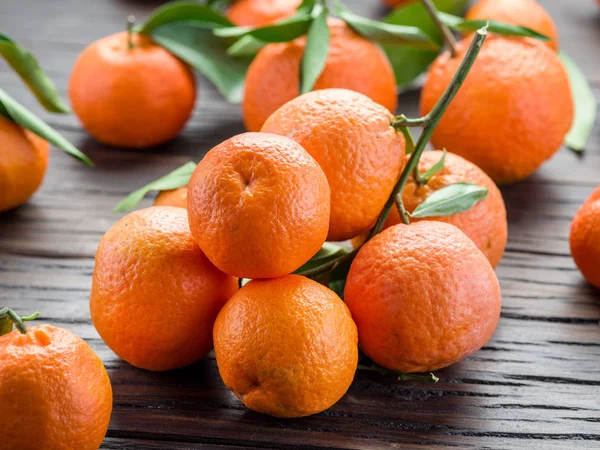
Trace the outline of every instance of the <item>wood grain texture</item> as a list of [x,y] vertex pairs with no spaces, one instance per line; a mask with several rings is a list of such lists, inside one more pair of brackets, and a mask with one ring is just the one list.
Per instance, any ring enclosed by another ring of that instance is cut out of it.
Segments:
[[[210,147],[243,130],[239,107],[226,104],[204,79],[199,79],[199,97],[194,115],[183,134],[169,144],[148,151],[126,152],[107,149],[86,136],[73,116],[52,116],[43,112],[6,65],[0,62],[0,86],[50,122],[97,161],[97,168],[90,171],[54,148],[44,186],[25,207],[0,215],[0,302],[24,312],[40,310],[44,321],[66,327],[86,339],[107,365],[114,389],[115,407],[104,449],[148,449],[335,448],[385,449],[392,448],[587,449],[600,448],[600,293],[584,283],[569,254],[568,235],[571,217],[600,180],[600,131],[596,131],[584,157],[563,149],[530,179],[503,189],[509,216],[509,248],[498,270],[504,301],[500,326],[490,343],[471,358],[437,373],[442,380],[437,384],[404,383],[369,373],[358,373],[348,394],[336,405],[320,415],[296,420],[278,420],[246,410],[222,384],[213,355],[186,369],[162,374],[138,370],[119,360],[100,340],[89,319],[88,298],[96,246],[104,232],[120,217],[109,210],[127,193],[191,159],[198,160]],[[93,40],[123,29],[126,15],[133,13],[142,18],[161,2],[124,0],[1,0],[0,5],[0,29],[34,52],[65,96],[70,70],[79,52]],[[600,98],[600,11],[593,0],[564,1],[542,0],[558,23],[562,46],[581,66]],[[354,11],[374,17],[383,13],[376,0],[355,0],[346,2]],[[418,92],[408,92],[400,96],[399,111],[413,117],[417,112]]]

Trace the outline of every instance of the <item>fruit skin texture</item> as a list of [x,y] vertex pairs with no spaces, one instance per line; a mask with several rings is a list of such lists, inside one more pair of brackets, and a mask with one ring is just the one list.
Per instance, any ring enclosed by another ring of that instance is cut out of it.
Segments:
[[[395,111],[397,104],[397,89],[393,70],[386,56],[379,47],[354,32],[343,22],[337,19],[329,19],[330,35],[330,46],[326,65],[315,85],[314,90],[330,88],[343,88],[353,90],[364,94],[391,111]],[[246,128],[250,131],[259,131],[269,116],[280,107],[300,94],[299,89],[300,63],[305,49],[305,38],[301,37],[291,42],[270,44],[263,48],[254,59],[247,73],[243,106],[243,117]]]
[[173,190],[161,191],[157,196],[154,202],[153,206],[171,206],[185,208],[187,207],[187,194],[188,188],[185,186]]
[[384,231],[364,245],[351,265],[343,297],[358,327],[360,348],[375,362],[389,369],[405,372],[421,372],[439,369],[463,359],[483,346],[491,337],[499,320],[501,305],[501,295],[498,280],[489,262],[470,239],[454,226],[446,223],[425,221],[408,225],[396,225]]
[[328,240],[339,241],[354,237],[370,229],[374,224],[390,194],[404,166],[405,144],[404,137],[390,125],[393,116],[383,107],[361,94],[343,89],[326,89],[305,94],[289,102],[276,111],[266,122],[261,131],[287,136],[298,142],[315,158],[325,173],[331,189],[331,216]]
[[49,146],[48,142],[4,117],[0,115],[0,213],[23,204],[32,196],[42,183],[47,168],[49,153]]
[[[494,268],[498,265],[504,253],[507,241],[507,225],[506,210],[502,194],[496,185],[483,171],[473,164],[459,156],[451,153],[447,153],[443,169],[432,177],[427,184],[419,187],[411,176],[403,192],[403,203],[410,214],[434,192],[453,183],[466,182],[488,188],[488,196],[466,211],[448,216],[419,219],[411,219],[411,223],[424,220],[445,222],[456,226],[470,238],[484,254]],[[419,169],[422,174],[442,158],[442,151],[430,151],[424,153],[419,162]],[[400,223],[400,219],[397,209],[393,208],[384,226],[386,228]]]
[[69,94],[74,111],[85,129],[100,142],[116,147],[133,148],[147,148],[166,142],[178,135],[191,115],[196,97],[195,77],[187,65],[153,42],[149,36],[133,34],[134,49],[127,49],[127,32],[121,32],[96,41],[84,50],[73,67],[69,85]]
[[310,279],[294,275],[289,275],[283,278],[252,281],[238,291],[226,305],[218,316],[214,329],[215,353],[218,367],[223,381],[249,409],[283,418],[300,417],[318,413],[329,408],[343,396],[352,382],[358,363],[357,330],[347,307],[333,291]]
[[[498,184],[512,183],[528,177],[560,148],[573,120],[573,104],[568,77],[563,65],[556,53],[539,40],[510,38],[491,35],[487,39],[463,85],[436,128],[431,140],[435,147],[444,148],[471,161],[481,168]],[[461,40],[457,46],[458,56],[452,59],[447,51],[437,58],[429,70],[429,75],[422,91],[421,102],[421,111],[423,115],[431,111],[447,86],[462,60],[469,45],[469,40]]]
[[320,249],[327,235],[330,212],[330,190],[325,175],[315,160],[296,142],[286,137],[263,133],[245,133],[232,138],[211,149],[198,165],[192,176],[188,189],[188,215],[193,236],[208,258],[225,273],[244,278],[273,278],[289,274],[306,262]]
[[189,365],[205,356],[212,348],[212,327],[219,310],[237,289],[237,280],[221,272],[213,266],[192,239],[185,209],[163,206],[136,211],[119,220],[103,237],[97,251],[90,300],[91,317],[95,327],[106,344],[120,357],[136,367],[156,371],[171,370]]
[[250,26],[255,27],[264,26],[293,15],[300,4],[302,0],[236,0],[228,10],[226,15],[229,20],[237,26]]
[[549,13],[535,0],[480,0],[468,10],[465,18],[475,20],[493,20],[526,27],[545,35],[551,39],[545,43],[553,49],[557,51],[559,40],[558,33],[553,20]]
[[591,284],[600,289],[600,185],[586,201],[579,210],[575,216],[572,223],[570,233],[570,247],[573,258],[578,268],[587,281]]
[[25,334],[15,331],[0,337],[0,409],[2,416],[0,423],[0,445],[3,450],[95,450],[99,448],[107,431],[112,409],[112,390],[110,381],[102,362],[87,343],[67,330],[48,325],[28,327],[29,331]]

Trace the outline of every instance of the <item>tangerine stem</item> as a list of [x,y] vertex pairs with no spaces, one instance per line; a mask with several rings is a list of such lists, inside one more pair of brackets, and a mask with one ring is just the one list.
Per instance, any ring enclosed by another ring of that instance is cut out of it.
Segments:
[[5,308],[0,309],[0,336],[6,334],[10,333],[12,330],[13,324],[22,334],[26,334],[28,330],[24,323],[26,321],[30,321],[35,319],[39,316],[39,312],[36,312],[28,316],[21,317],[13,310],[9,308],[5,307]]
[[456,40],[450,29],[446,25],[441,22],[439,18],[437,9],[434,3],[430,0],[420,0],[423,6],[432,19],[438,29],[442,35],[451,53],[452,58],[453,57],[457,56],[456,45]]
[[133,29],[135,22],[135,16],[131,15],[130,14],[127,18],[127,40],[128,50],[130,50],[134,48],[133,39],[132,40]]
[[[405,209],[402,201],[401,194],[411,174],[418,165],[421,156],[427,143],[431,137],[435,128],[465,80],[487,36],[487,25],[477,31],[462,62],[449,85],[430,113],[419,120],[426,124],[419,138],[412,154],[382,211],[374,227],[368,237],[367,241],[382,230],[384,225],[391,210],[395,202],[398,206],[399,211],[402,220],[405,224],[409,222],[409,216]],[[391,124],[397,129],[405,125],[397,125]]]

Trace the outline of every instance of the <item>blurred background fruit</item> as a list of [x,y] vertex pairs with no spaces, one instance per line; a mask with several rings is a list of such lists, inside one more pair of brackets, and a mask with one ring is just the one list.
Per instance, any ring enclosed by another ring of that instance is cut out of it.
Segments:
[[127,215],[110,228],[101,240],[97,251],[90,300],[91,318],[96,329],[108,347],[124,360],[137,367],[156,371],[171,370],[189,365],[205,356],[212,348],[212,327],[219,310],[238,288],[237,279],[221,272],[213,266],[193,240],[188,223],[186,209],[162,206],[143,209]]
[[161,191],[157,196],[154,202],[154,206],[170,206],[186,208],[187,206],[187,186],[186,186],[171,190]]
[[382,232],[362,247],[350,268],[344,292],[344,299],[358,327],[360,348],[376,363],[389,369],[408,373],[436,370],[459,361],[485,345],[494,332],[500,316],[501,296],[498,280],[488,260],[468,237],[453,225],[440,222],[424,221],[408,225],[396,225]]
[[365,232],[373,226],[404,166],[405,143],[403,135],[391,126],[392,114],[385,108],[362,94],[344,89],[326,89],[305,94],[287,103],[275,112],[264,125],[262,131],[290,137],[304,147],[317,161],[326,174],[331,190],[331,215],[328,240],[339,241],[351,238]]
[[290,16],[294,14],[296,9],[300,4],[302,0],[236,0],[227,10],[227,18],[233,23],[238,26],[248,26],[257,27],[267,25]]
[[338,401],[345,393],[353,380],[358,360],[357,331],[348,308],[333,291],[315,281],[295,275],[289,275],[283,278],[252,281],[242,288],[225,306],[216,320],[214,330],[215,353],[220,374],[226,386],[250,409],[278,417],[289,418],[306,416],[326,410]]
[[589,283],[600,289],[600,185],[584,203],[575,216],[572,223],[570,233],[570,245],[571,253],[579,270]]
[[[528,177],[560,148],[573,120],[573,102],[567,73],[557,54],[541,41],[528,38],[510,38],[492,35],[486,41],[475,63],[464,84],[443,116],[432,137],[433,145],[459,155],[474,163],[482,169],[498,184],[512,183]],[[457,47],[458,55],[453,59],[447,51],[439,56],[430,68],[421,96],[421,114],[426,114],[432,109],[452,79],[471,41],[466,39],[459,42]]]
[[[329,51],[325,67],[316,82],[314,90],[329,88],[343,88],[353,90],[366,95],[392,112],[397,108],[397,93],[394,73],[386,56],[377,45],[354,32],[345,23],[338,19],[329,19],[330,39]],[[259,131],[268,117],[277,109],[300,94],[299,87],[300,64],[304,53],[306,38],[302,37],[290,42],[269,44],[260,51],[250,66],[246,78],[243,105],[243,117],[246,128],[250,131]]]
[[196,167],[189,184],[187,206],[191,230],[195,240],[206,255],[217,267],[229,274],[246,278],[271,278],[289,274],[306,262],[320,249],[327,236],[330,216],[330,191],[326,176],[315,160],[296,142],[284,136],[262,133],[245,133],[229,139],[210,150]]
[[73,67],[69,84],[69,94],[75,113],[86,130],[102,143],[116,147],[133,148],[145,148],[155,146],[173,139],[183,128],[191,115],[196,97],[196,88],[194,76],[188,66],[163,48],[155,44],[149,36],[133,33],[130,45],[127,32],[121,32],[96,41],[84,50]]

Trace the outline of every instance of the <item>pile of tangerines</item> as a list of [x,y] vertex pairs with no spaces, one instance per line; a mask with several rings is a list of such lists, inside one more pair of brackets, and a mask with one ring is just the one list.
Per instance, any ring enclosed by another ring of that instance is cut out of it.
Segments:
[[[549,37],[549,41],[491,34],[487,39],[485,29],[454,44],[432,64],[422,91],[420,119],[393,115],[397,99],[393,70],[379,48],[339,20],[329,20],[330,42],[328,59],[313,91],[299,96],[299,71],[306,39],[264,45],[250,66],[245,84],[244,121],[250,132],[232,137],[209,151],[191,174],[158,196],[154,206],[127,214],[104,235],[97,250],[90,301],[91,319],[102,339],[119,357],[139,368],[155,371],[178,369],[200,360],[214,348],[221,379],[249,409],[280,417],[299,417],[321,412],[336,403],[349,388],[359,363],[359,347],[377,370],[400,374],[429,372],[456,363],[481,348],[491,338],[500,317],[501,293],[494,269],[502,259],[507,239],[506,209],[498,185],[525,179],[559,149],[574,117],[569,79],[556,51],[559,39],[549,15],[533,0],[482,0],[469,11],[468,17],[503,21],[529,27]],[[81,450],[100,446],[110,419],[112,391],[103,365],[86,343],[65,330],[49,326],[25,327],[26,320],[6,307],[0,311],[0,410],[9,414],[0,424],[0,437],[10,445],[31,438],[32,423],[43,423],[53,434]],[[169,140],[181,131],[192,111],[196,95],[195,80],[188,66],[144,35],[130,32],[111,36],[88,46],[74,67],[70,87],[71,102],[84,127],[101,142],[120,147],[148,147]],[[571,232],[571,252],[584,276],[600,289],[600,187],[576,215]],[[228,12],[230,20],[239,25],[260,26],[291,15],[301,2],[280,0],[265,10],[259,1],[239,0]],[[0,121],[0,131],[20,141],[24,152],[39,152],[37,143],[19,129]],[[53,393],[43,391],[37,381],[50,378],[57,384]],[[12,191],[0,189],[0,206],[21,203],[2,198]],[[351,241],[353,248],[336,247],[327,241]],[[68,430],[58,408],[70,411]],[[423,128],[415,144],[409,127]],[[437,151],[423,152],[430,138]],[[28,423],[23,418],[44,416]]]

